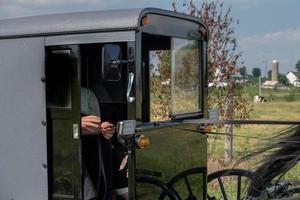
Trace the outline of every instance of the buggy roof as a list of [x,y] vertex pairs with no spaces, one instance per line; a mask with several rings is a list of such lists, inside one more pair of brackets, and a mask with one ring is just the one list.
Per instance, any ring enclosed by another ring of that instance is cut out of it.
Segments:
[[54,35],[78,33],[97,32],[101,31],[128,30],[135,30],[139,25],[140,19],[147,14],[156,14],[175,17],[195,22],[199,24],[203,24],[198,18],[183,14],[155,8],[146,8],[144,9],[132,9],[116,10],[98,11],[82,12],[72,13],[56,14],[10,19],[6,19],[0,20],[0,38],[9,38],[22,37],[41,36]]

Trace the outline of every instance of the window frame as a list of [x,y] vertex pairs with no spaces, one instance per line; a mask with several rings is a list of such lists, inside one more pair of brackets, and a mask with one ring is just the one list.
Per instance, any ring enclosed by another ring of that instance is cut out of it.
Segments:
[[[205,104],[204,106],[205,99],[204,95],[205,87],[205,77],[206,75],[204,67],[205,65],[205,59],[206,55],[204,49],[205,48],[204,43],[204,39],[202,38],[194,39],[196,38],[189,38],[174,36],[169,36],[157,35],[149,34],[149,35],[165,37],[169,37],[171,42],[171,38],[176,38],[190,40],[196,40],[198,43],[199,55],[199,67],[198,65],[199,73],[199,90],[198,107],[199,107],[198,111],[193,112],[171,113],[169,120],[163,120],[166,121],[175,121],[189,119],[196,119],[203,118],[205,113]],[[146,122],[151,122],[150,115],[150,76],[149,55],[150,49],[143,48],[143,44],[141,45],[142,55],[140,60],[141,64],[142,93],[142,98],[141,121]],[[142,36],[141,41],[143,42]],[[170,50],[171,52],[171,45]]]

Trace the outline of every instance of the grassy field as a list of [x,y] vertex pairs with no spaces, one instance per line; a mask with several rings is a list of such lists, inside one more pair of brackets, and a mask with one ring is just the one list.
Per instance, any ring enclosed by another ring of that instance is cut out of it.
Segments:
[[[254,110],[251,114],[251,119],[268,120],[287,120],[300,121],[300,88],[291,88],[287,90],[273,89],[263,89],[261,94],[267,98],[267,102],[254,104]],[[252,151],[271,143],[271,140],[266,140],[252,139],[241,137],[234,137],[233,147],[234,151],[234,159],[231,164],[224,164],[224,137],[220,136],[210,136],[208,140],[208,170],[211,172],[226,168],[230,168],[236,165],[238,160]],[[272,137],[275,133],[288,127],[289,126],[277,125],[244,125],[239,128],[234,128],[234,134],[237,135],[265,138]],[[240,168],[253,170],[257,167],[256,163],[259,158],[253,158],[253,159],[239,164],[236,168]],[[300,179],[300,167],[299,164],[287,174],[285,178],[296,179]],[[256,88],[247,88],[245,91],[245,96],[251,100],[253,96],[257,94]],[[210,189],[216,190],[216,183],[210,184]],[[234,192],[231,185],[229,186],[232,194]]]

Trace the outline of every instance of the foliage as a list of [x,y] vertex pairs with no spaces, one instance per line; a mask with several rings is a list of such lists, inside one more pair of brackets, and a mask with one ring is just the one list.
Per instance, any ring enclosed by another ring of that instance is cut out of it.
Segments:
[[300,71],[300,60],[298,60],[295,66],[296,69],[299,73]]
[[151,56],[158,60],[157,66],[154,70],[155,65],[150,64],[150,77],[151,75],[150,84],[150,106],[151,110],[150,111],[150,115],[151,121],[160,121],[169,119],[171,102],[171,85],[169,84],[170,80],[170,76],[171,71],[170,66],[170,51],[164,50],[166,51],[158,51],[154,52]]
[[193,112],[198,111],[199,107],[198,105],[199,99],[199,93],[195,91],[199,91],[199,68],[196,66],[199,66],[199,53],[198,42],[191,40],[191,41],[183,39],[175,39],[175,41],[181,41],[180,44],[172,49],[174,53],[172,63],[173,61],[173,75],[171,83],[173,91],[172,92],[172,112],[176,113]]
[[[199,67],[199,53],[198,42],[195,40],[191,40],[175,38],[173,39],[172,56],[170,50],[164,50],[150,51],[150,109],[150,116],[151,121],[157,121],[168,120],[172,114],[175,114],[189,112],[196,112],[199,108]],[[172,69],[172,78],[171,75],[171,67]]]
[[247,75],[247,68],[244,66],[240,68],[239,73],[245,78]]
[[286,76],[287,75],[282,74],[278,74],[278,79],[279,83],[283,83],[281,84],[286,85],[288,84],[288,80]]
[[[237,51],[237,44],[234,35],[234,30],[233,25],[235,21],[231,15],[231,9],[225,9],[222,1],[217,0],[208,2],[209,1],[204,1],[200,7],[197,7],[192,0],[188,0],[183,3],[183,12],[199,18],[206,23],[209,32],[208,53],[208,69],[209,75],[208,80],[215,86],[210,88],[209,93],[209,108],[218,108],[220,111],[220,117],[228,119],[244,119],[249,117],[249,114],[253,106],[242,97],[242,90],[238,89],[240,87],[237,82],[232,76],[241,70],[238,66],[242,66],[244,62],[240,61],[241,53]],[[222,83],[226,83],[227,87],[217,87]],[[177,11],[176,5],[174,1],[173,6],[174,10]]]
[[[184,12],[199,18],[207,25],[209,36],[207,55],[208,55],[208,80],[212,87],[210,87],[208,97],[208,104],[209,108],[218,108],[221,118],[230,120],[233,119],[245,119],[249,118],[249,114],[252,109],[253,105],[248,102],[242,95],[243,91],[238,81],[232,76],[240,71],[239,65],[240,66],[244,65],[242,61],[240,61],[241,53],[237,51],[237,44],[234,35],[234,30],[233,25],[235,21],[231,15],[231,10],[223,7],[223,0],[204,1],[200,7],[197,7],[192,0],[186,0],[183,4]],[[225,139],[225,159],[228,163],[232,158],[232,137],[228,135]],[[225,132],[232,135],[232,125],[225,125]],[[177,11],[175,1],[173,7],[175,11]]]
[[261,76],[261,69],[259,68],[253,68],[252,73],[252,74],[254,77],[258,77]]
[[268,79],[271,80],[272,78],[272,70],[268,70],[267,75],[268,73]]

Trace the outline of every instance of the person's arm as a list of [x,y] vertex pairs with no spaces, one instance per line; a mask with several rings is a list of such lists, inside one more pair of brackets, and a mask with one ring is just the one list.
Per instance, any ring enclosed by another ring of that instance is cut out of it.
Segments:
[[106,122],[101,123],[100,117],[101,113],[100,112],[99,102],[96,95],[95,94],[92,90],[86,88],[82,88],[81,91],[81,110],[82,114],[88,114],[88,115],[81,118],[81,126],[83,131],[83,135],[96,134],[97,134],[101,133],[105,139],[110,139],[113,135],[115,131],[114,125],[112,123]]
[[115,129],[114,125],[108,122],[105,122],[101,123],[101,121],[99,117],[97,116],[90,115],[88,116],[83,116],[81,119],[81,127],[83,131],[83,135],[92,135],[102,133],[103,137],[106,139],[110,139],[113,135],[115,131]]
[[83,131],[82,130],[83,135],[95,134],[99,134],[99,133],[101,130],[100,126],[101,122],[100,117],[91,115],[87,115],[89,116],[85,116],[81,117],[81,127]]

